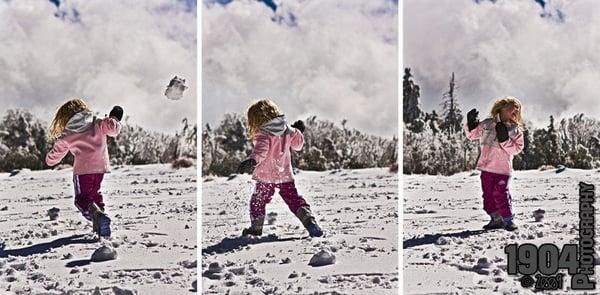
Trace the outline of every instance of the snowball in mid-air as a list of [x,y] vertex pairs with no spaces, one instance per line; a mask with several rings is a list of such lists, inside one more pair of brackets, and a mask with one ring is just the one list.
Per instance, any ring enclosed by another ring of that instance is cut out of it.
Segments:
[[175,76],[169,83],[166,90],[165,91],[165,96],[170,99],[173,100],[177,100],[181,99],[183,95],[183,91],[187,89],[188,88],[185,84],[185,79]]

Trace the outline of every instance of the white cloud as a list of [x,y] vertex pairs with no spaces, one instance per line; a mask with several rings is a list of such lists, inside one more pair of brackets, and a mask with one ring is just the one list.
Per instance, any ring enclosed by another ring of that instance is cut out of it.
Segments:
[[[397,5],[390,1],[365,1],[359,0],[315,1],[298,0],[282,2],[277,9],[277,17],[285,17],[283,22],[273,21],[274,15],[272,10],[258,1],[241,0],[232,2],[224,6],[219,4],[203,4],[203,94],[202,111],[203,121],[214,125],[220,121],[225,112],[243,112],[253,99],[267,97],[272,98],[283,110],[290,121],[305,118],[310,115],[339,122],[346,117],[349,126],[374,134],[389,136],[397,133],[398,116],[397,111],[398,102]],[[289,17],[290,13],[294,15],[294,21]]]
[[596,103],[600,88],[600,3],[590,0],[568,1],[549,1],[548,6],[561,9],[566,16],[565,22],[540,17],[541,7],[534,1],[504,1],[475,3],[471,0],[406,0],[404,4],[404,66],[411,67],[417,83],[421,86],[421,102],[427,112],[438,108],[442,92],[446,91],[451,72],[455,71],[460,85],[459,100],[464,111],[474,107],[488,112],[493,99],[506,95],[512,95],[521,99],[525,108],[525,118],[532,121],[536,126],[546,126],[550,115],[565,117],[580,112],[599,118],[600,105]]
[[[115,105],[122,105],[131,122],[149,129],[171,133],[180,128],[181,119],[187,117],[191,122],[196,120],[197,91],[196,24],[196,11],[180,1],[159,0],[145,1],[62,1],[60,10],[72,13],[75,8],[79,13],[80,22],[74,22],[69,16],[62,19],[54,15],[57,9],[50,1],[0,1],[0,78],[0,112],[2,116],[6,108],[23,108],[32,110],[46,122],[50,121],[57,107],[71,97],[83,97],[95,111],[105,114]],[[167,84],[174,75],[184,76],[189,87],[181,101],[171,101],[163,95]]]

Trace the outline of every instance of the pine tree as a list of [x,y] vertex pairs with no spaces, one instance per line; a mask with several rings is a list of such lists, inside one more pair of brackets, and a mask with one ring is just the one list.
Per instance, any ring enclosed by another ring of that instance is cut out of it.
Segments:
[[451,134],[461,131],[462,121],[463,117],[459,108],[456,97],[456,90],[458,90],[455,81],[455,75],[453,71],[451,77],[449,84],[449,90],[443,95],[442,100],[441,107],[442,105],[443,124],[442,129],[447,132]]
[[555,166],[564,163],[564,156],[559,141],[559,137],[554,125],[554,118],[551,114],[550,119],[550,123],[546,129],[539,129],[535,130],[533,135],[534,147],[534,161],[539,163],[540,165],[553,165]]
[[420,87],[411,80],[412,76],[410,68],[405,68],[405,71],[403,79],[403,122],[407,124],[413,124],[417,120],[422,119],[424,115],[419,102],[420,92]]

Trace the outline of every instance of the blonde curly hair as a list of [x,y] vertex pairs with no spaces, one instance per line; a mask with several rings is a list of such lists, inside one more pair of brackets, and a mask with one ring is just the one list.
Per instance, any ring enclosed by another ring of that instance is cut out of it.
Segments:
[[496,100],[494,103],[490,112],[490,116],[493,120],[498,114],[500,114],[503,108],[510,105],[517,107],[519,109],[519,113],[516,117],[516,121],[510,120],[514,123],[520,125],[518,126],[523,126],[523,121],[522,117],[523,107],[521,102],[517,98],[510,96],[506,96]]
[[59,107],[50,125],[49,132],[49,139],[53,140],[57,139],[62,133],[67,123],[71,118],[74,115],[79,112],[86,111],[92,111],[82,99],[77,98],[68,101]]
[[247,113],[247,117],[249,130],[249,134],[250,138],[254,138],[255,135],[259,132],[262,125],[267,122],[277,117],[282,115],[282,114],[279,108],[274,102],[269,99],[263,99],[254,103],[248,108]]

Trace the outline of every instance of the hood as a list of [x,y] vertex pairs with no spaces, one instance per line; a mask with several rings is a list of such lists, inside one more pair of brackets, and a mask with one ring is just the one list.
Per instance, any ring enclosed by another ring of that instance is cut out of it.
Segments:
[[67,123],[64,130],[65,132],[78,133],[85,131],[91,127],[95,119],[95,117],[91,112],[84,111],[77,113],[71,117]]
[[288,127],[286,123],[285,116],[281,115],[265,123],[261,126],[261,130],[268,132],[274,135],[279,136],[286,134],[290,132],[290,128]]

